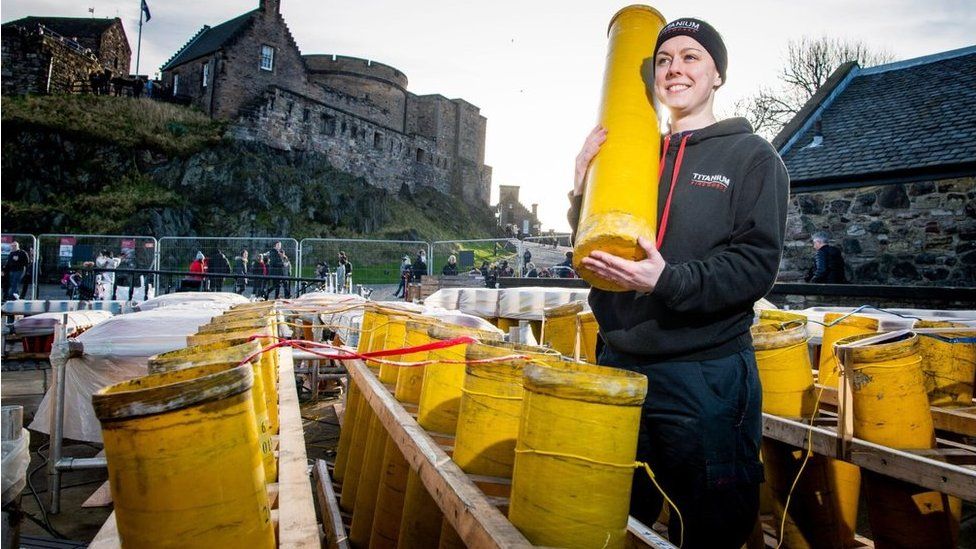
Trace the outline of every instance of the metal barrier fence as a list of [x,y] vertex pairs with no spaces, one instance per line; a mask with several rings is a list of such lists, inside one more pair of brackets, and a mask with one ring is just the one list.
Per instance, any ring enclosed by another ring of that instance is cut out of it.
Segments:
[[[174,288],[185,288],[244,293],[249,289],[253,295],[263,295],[270,290],[272,297],[290,297],[295,289],[293,283],[276,281],[251,277],[245,286],[243,277],[233,275],[241,272],[241,265],[246,264],[246,272],[250,274],[288,277],[296,275],[300,264],[300,252],[297,240],[285,237],[162,237],[159,241],[159,269],[166,271],[187,271],[199,252],[207,259],[207,271],[212,274],[226,273],[227,277],[206,277],[202,280],[172,275],[160,275],[160,286],[168,290]],[[244,250],[248,253],[246,263],[243,254]]]
[[572,252],[571,234],[566,233],[526,238],[522,241],[522,250],[520,257],[523,266],[522,271],[522,277],[557,278],[575,278],[576,276],[571,266],[567,266],[567,262],[571,256],[567,254]]
[[[27,252],[31,259],[30,264],[18,284],[20,288],[11,288],[11,292],[16,294],[23,299],[37,299],[36,273],[37,265],[35,258],[39,240],[34,235],[17,233],[0,234],[0,263],[5,265],[13,243],[17,242],[20,249]],[[7,289],[11,281],[8,273],[4,272],[1,296],[6,297]]]
[[520,240],[512,239],[487,239],[465,240],[439,241],[433,242],[430,266],[434,274],[442,274],[452,255],[456,258],[458,273],[463,273],[478,269],[488,278],[497,278],[501,276],[519,276],[522,251]]
[[[84,267],[86,262],[91,262],[96,267],[116,267],[122,269],[154,269],[156,265],[157,240],[151,236],[124,235],[41,234],[38,238],[35,266],[35,279],[45,295],[39,297],[45,299],[52,299],[68,295],[71,290],[70,276]],[[105,292],[108,288],[117,287],[124,292],[131,286],[145,287],[145,281],[129,280],[129,275],[119,275],[118,279],[114,273],[106,273],[100,278],[95,299],[112,299]]]
[[[431,254],[430,243],[423,241],[367,240],[363,239],[324,239],[308,238],[301,241],[301,261],[300,276],[328,280],[330,274],[334,281],[340,253],[344,254],[352,268],[351,277],[347,271],[344,291],[341,283],[338,284],[340,291],[348,292],[352,290],[354,284],[385,290],[391,290],[396,286],[395,294],[400,292],[401,270],[405,257],[410,259],[411,272],[417,267],[420,252],[423,251],[427,265],[424,274],[430,274],[430,260]],[[377,294],[386,298],[384,290]]]

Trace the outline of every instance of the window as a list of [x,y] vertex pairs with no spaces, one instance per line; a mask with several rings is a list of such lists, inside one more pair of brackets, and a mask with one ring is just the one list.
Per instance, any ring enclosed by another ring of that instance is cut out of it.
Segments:
[[180,91],[180,75],[178,74],[174,74],[173,77],[173,95],[178,95]]
[[335,116],[327,114],[323,114],[323,134],[334,135],[336,127],[336,120]]
[[425,160],[425,152],[423,149],[419,148],[416,151],[416,161],[419,162],[424,162]]
[[266,45],[262,45],[261,49],[260,68],[263,70],[272,71],[274,64],[274,47]]
[[382,136],[379,132],[375,132],[373,136],[373,144],[375,149],[381,149],[382,147]]
[[209,62],[202,64],[202,87],[205,88],[208,86],[209,76]]
[[308,122],[310,117],[310,109],[308,108],[304,108],[302,121],[304,122]]

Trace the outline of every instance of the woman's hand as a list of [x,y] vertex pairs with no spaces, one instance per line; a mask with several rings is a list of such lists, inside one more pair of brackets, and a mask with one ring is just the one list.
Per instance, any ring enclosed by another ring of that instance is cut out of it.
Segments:
[[666,262],[657,249],[653,241],[640,237],[637,244],[645,250],[647,257],[640,261],[631,261],[600,251],[595,251],[582,259],[582,265],[590,270],[601,278],[614,283],[626,289],[644,293],[649,293],[653,292],[664,269]]
[[573,194],[578,196],[582,194],[586,173],[591,162],[600,149],[607,137],[607,130],[598,124],[588,135],[580,152],[576,157],[575,168],[574,189]]

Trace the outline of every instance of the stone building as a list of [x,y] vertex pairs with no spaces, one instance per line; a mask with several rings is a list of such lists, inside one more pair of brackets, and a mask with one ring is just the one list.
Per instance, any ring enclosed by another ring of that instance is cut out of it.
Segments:
[[779,281],[801,281],[814,256],[810,236],[817,230],[827,230],[844,253],[850,282],[868,284],[976,286],[976,46],[864,69],[853,63],[843,64],[773,141],[791,174],[791,196],[784,258]]
[[115,76],[128,76],[132,53],[120,18],[107,19],[52,17],[35,17],[31,16],[2,24],[2,93],[6,95],[16,94],[69,93],[87,90],[89,73],[109,68]]
[[538,204],[531,204],[531,212],[520,202],[519,197],[520,187],[516,185],[499,185],[499,201],[497,205],[498,224],[502,227],[515,227],[521,235],[539,236],[541,226],[538,217]]
[[396,192],[426,186],[465,198],[467,202],[488,204],[492,169],[484,164],[486,120],[477,107],[461,99],[449,99],[438,94],[419,96],[408,91],[407,76],[393,67],[359,58],[322,54],[302,55],[280,12],[280,0],[260,0],[258,8],[214,27],[205,26],[162,67],[162,82],[212,116],[234,120],[230,134],[239,139],[256,141],[284,150],[312,150],[325,153],[334,167],[365,178],[369,183]]

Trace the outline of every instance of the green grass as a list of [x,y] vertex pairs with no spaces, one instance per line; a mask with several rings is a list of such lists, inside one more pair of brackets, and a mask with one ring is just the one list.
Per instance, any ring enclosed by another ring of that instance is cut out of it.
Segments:
[[220,141],[225,128],[225,122],[211,119],[197,110],[144,98],[136,99],[120,97],[81,95],[54,95],[50,96],[3,96],[2,101],[2,120],[4,124],[24,124],[85,136],[136,148],[146,148],[164,153],[186,156]]

